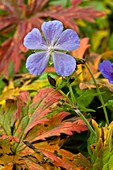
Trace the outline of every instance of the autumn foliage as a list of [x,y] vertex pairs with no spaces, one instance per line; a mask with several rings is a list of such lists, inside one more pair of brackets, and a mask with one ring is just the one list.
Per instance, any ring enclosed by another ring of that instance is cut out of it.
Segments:
[[[113,58],[113,11],[113,4],[112,0],[95,1],[73,0],[0,0],[0,170],[113,170],[113,143],[112,139],[113,133],[113,84],[105,77],[104,77],[99,69],[99,64],[105,60],[109,60],[112,68]],[[58,76],[50,60],[46,68],[42,74],[37,76],[30,74],[26,68],[26,59],[35,52],[40,52],[40,50],[28,50],[23,44],[24,38],[33,28],[37,28],[41,31],[42,23],[55,20],[61,21],[64,26],[64,30],[69,28],[75,31],[80,39],[80,45],[76,50],[68,51],[60,51],[66,54],[72,56],[76,62],[76,68],[72,74],[68,76]],[[113,77],[112,70],[110,73],[110,81]],[[109,75],[109,67],[107,73]]]

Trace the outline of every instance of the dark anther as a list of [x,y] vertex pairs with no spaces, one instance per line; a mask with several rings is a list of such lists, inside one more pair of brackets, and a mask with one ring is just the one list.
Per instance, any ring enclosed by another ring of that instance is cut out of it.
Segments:
[[74,78],[70,78],[69,81],[70,84],[73,83],[75,79]]
[[76,63],[77,65],[81,64],[85,64],[85,59],[80,58],[76,58]]
[[51,86],[52,85],[54,87],[56,87],[56,80],[49,75],[48,76],[48,80]]

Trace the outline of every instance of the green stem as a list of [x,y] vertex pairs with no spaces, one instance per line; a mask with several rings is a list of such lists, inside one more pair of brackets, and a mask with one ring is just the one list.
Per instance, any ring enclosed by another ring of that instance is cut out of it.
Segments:
[[[96,136],[96,133],[88,121],[84,116],[78,109],[74,109],[74,110],[77,114],[78,116],[82,118],[82,119],[85,123],[92,134]],[[70,92],[72,102],[71,100],[72,109],[73,108],[75,108],[76,104],[75,95],[74,97],[73,90],[71,84],[68,83],[69,90]]]
[[68,85],[71,97],[72,103],[75,107],[76,104],[75,97],[73,93],[72,86],[70,84]]
[[100,100],[102,105],[105,116],[106,121],[107,125],[109,125],[109,121],[108,116],[104,102],[103,98],[101,94],[98,86],[94,76],[88,64],[87,63],[85,64],[93,80],[97,90],[97,92],[99,95]]
[[96,136],[96,133],[88,121],[82,113],[77,109],[73,110],[78,114],[76,115],[79,115],[85,123],[92,134]]

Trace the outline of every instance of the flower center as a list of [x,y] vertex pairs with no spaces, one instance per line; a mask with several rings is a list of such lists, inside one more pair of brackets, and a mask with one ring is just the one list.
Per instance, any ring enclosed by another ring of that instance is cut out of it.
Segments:
[[54,51],[54,47],[50,45],[49,47],[48,45],[48,51],[51,55]]

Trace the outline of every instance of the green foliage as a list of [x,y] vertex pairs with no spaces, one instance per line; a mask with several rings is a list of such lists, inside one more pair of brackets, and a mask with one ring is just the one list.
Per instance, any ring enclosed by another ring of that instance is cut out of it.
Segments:
[[91,161],[93,165],[91,169],[94,170],[100,169],[105,170],[112,170],[113,166],[113,140],[112,136],[113,138],[113,132],[112,134],[113,128],[113,122],[110,123],[110,125],[105,127],[99,128],[97,123],[93,120],[93,122],[92,123],[97,135],[97,139],[95,139],[95,143],[93,138],[92,143],[91,145],[91,142],[92,136],[90,136],[90,139],[88,144],[91,149],[90,155],[91,157]]
[[50,0],[49,5],[61,5],[62,3],[62,6],[67,7],[71,5],[71,1],[69,0],[61,0],[63,1],[59,0]]
[[113,33],[112,33],[109,40],[109,50],[113,50]]
[[[106,59],[113,61],[113,0],[58,0],[16,0],[2,0],[0,3],[0,84],[0,169],[3,170],[54,170],[60,170],[64,169],[69,170],[113,170],[113,93],[113,85],[108,83],[107,79],[103,78],[98,69],[98,66],[101,61]],[[23,45],[23,38],[32,28],[36,27],[40,29],[43,22],[54,19],[59,20],[64,24],[65,28],[70,28],[78,32],[81,39],[79,48],[71,52],[71,53],[77,62],[77,67],[74,73],[69,77],[58,77],[54,71],[53,66],[49,66],[41,76],[30,75],[25,67],[25,60],[33,51],[27,51]],[[92,132],[87,128],[85,123],[80,117],[80,113],[81,113],[89,125],[94,128]],[[103,109],[103,105],[106,107],[110,125],[107,125]],[[96,83],[95,85],[91,75],[86,67],[85,62],[87,62],[95,79]],[[102,105],[99,95],[102,96],[104,104]],[[99,88],[100,92],[97,91],[96,84]],[[96,134],[96,138],[93,132],[94,131]]]

